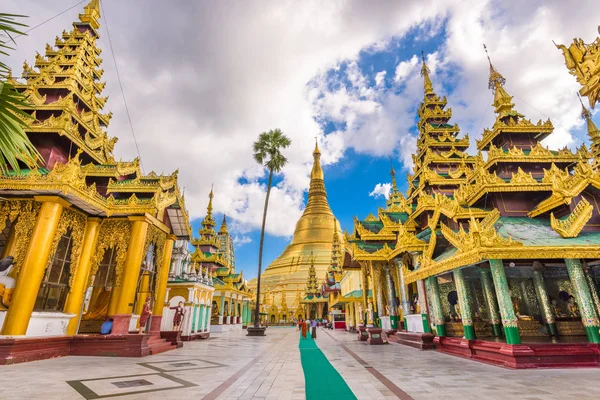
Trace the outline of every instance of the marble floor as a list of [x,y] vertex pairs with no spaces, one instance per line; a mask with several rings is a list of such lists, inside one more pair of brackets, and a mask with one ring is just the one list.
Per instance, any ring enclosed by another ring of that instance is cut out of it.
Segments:
[[[68,357],[0,367],[0,399],[176,399],[305,399],[304,379],[298,346],[298,333],[292,328],[272,328],[267,329],[267,337],[246,337],[242,330],[213,335],[210,339],[184,343],[184,348],[144,358]],[[357,342],[354,335],[343,332],[318,330],[317,344],[342,376],[359,399],[430,399],[441,396],[445,399],[481,398],[486,399],[600,399],[600,386],[597,382],[599,369],[509,370],[430,351],[425,352],[394,343],[381,346],[370,346],[363,342]]]

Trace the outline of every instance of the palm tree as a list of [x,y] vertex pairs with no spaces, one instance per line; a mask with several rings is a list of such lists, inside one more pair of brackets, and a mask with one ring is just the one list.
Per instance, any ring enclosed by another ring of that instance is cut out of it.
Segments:
[[265,228],[269,198],[272,185],[273,174],[280,172],[283,167],[287,162],[287,158],[281,154],[281,150],[290,147],[291,141],[288,137],[284,135],[280,129],[276,129],[261,133],[257,141],[253,143],[254,158],[256,162],[266,167],[269,171],[269,176],[267,186],[267,190],[264,207],[261,232],[259,250],[256,302],[254,328],[259,328],[260,319],[260,290],[263,249]]
[[[5,63],[0,61],[0,170],[4,175],[8,172],[9,166],[15,171],[20,171],[19,160],[31,168],[41,160],[40,155],[25,133],[28,123],[33,117],[21,109],[28,106],[26,98],[14,88],[8,80],[10,69]],[[8,50],[13,50],[7,43],[11,40],[14,44],[13,35],[24,35],[18,28],[28,26],[15,20],[25,16],[0,13],[0,55],[8,57]]]

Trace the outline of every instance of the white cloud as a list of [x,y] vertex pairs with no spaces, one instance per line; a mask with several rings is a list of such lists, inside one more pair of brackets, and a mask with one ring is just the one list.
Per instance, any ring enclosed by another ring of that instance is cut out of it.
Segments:
[[[285,155],[290,159],[271,195],[267,230],[271,234],[289,236],[303,207],[315,136],[320,136],[324,165],[339,162],[348,147],[375,156],[396,155],[409,166],[416,139],[407,132],[414,126],[415,104],[423,97],[418,54],[398,62],[393,79],[403,90],[398,95],[382,89],[384,77],[372,87],[355,62],[361,50],[380,51],[411,28],[417,27],[419,41],[437,33],[446,21],[444,41],[435,56],[427,55],[437,92],[443,94],[440,79],[456,87],[448,99],[456,120],[474,140],[493,122],[492,95],[487,89],[487,64],[481,43],[487,43],[495,66],[507,78],[507,87],[520,111],[535,121],[549,115],[558,129],[547,142],[554,147],[575,143],[571,135],[581,124],[575,91],[579,88],[550,40],[568,44],[573,37],[595,38],[597,25],[596,4],[590,0],[573,7],[569,2],[549,1],[426,1],[369,3],[361,1],[329,2],[270,2],[256,1],[231,3],[186,1],[174,8],[170,3],[154,0],[142,8],[135,2],[104,2],[114,47],[145,169],[169,172],[179,167],[180,185],[185,186],[187,205],[193,217],[204,216],[210,183],[215,183],[215,211],[225,212],[248,230],[260,228],[265,193],[264,172],[252,159],[251,145],[261,131],[280,127],[294,142]],[[116,147],[116,157],[126,159],[136,156],[106,36],[106,19],[101,19],[100,40],[109,100],[106,109],[115,112],[108,132],[120,139]],[[8,60],[18,73],[24,58],[29,61],[77,18],[78,6],[17,39],[17,50]],[[72,6],[72,0],[9,0],[4,11],[31,16],[28,24],[35,25]],[[348,60],[350,87],[328,90],[325,72]],[[346,126],[324,137],[315,118],[325,116]]]
[[385,77],[387,72],[386,70],[378,72],[375,76],[375,80],[376,86],[380,87],[381,86],[385,83]]
[[415,54],[410,60],[400,62],[397,66],[395,72],[395,76],[394,78],[396,82],[400,82],[404,81],[411,71],[418,63],[418,59]]
[[391,183],[380,183],[376,184],[373,190],[369,194],[369,196],[376,198],[383,197],[387,199],[389,197],[391,190],[392,186]]
[[252,238],[250,236],[246,235],[234,235],[232,238],[234,243],[236,247],[240,247],[244,245],[252,242]]

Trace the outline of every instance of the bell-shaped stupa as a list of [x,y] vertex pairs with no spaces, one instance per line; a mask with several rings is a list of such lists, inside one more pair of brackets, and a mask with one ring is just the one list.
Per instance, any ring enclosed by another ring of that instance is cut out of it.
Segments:
[[[262,275],[261,284],[261,294],[265,294],[265,299],[274,298],[268,294],[281,293],[285,298],[287,304],[293,304],[298,292],[304,292],[311,267],[311,258],[314,257],[314,266],[318,280],[324,279],[327,270],[331,263],[331,257],[335,230],[341,238],[342,236],[341,228],[328,203],[324,180],[324,175],[320,162],[321,154],[317,144],[313,153],[314,159],[311,175],[307,206],[297,223],[292,240],[280,256],[271,263]],[[276,321],[290,320],[298,317],[298,312],[303,315],[302,309],[298,310],[288,309],[289,315],[276,315]],[[279,310],[280,300],[274,304],[265,304],[270,308],[275,305]]]

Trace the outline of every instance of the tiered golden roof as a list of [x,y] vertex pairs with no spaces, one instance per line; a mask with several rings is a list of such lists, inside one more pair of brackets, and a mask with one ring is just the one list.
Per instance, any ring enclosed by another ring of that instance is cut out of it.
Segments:
[[32,106],[23,109],[36,118],[25,131],[44,159],[44,163],[30,170],[22,170],[20,174],[8,174],[0,177],[0,192],[5,196],[29,191],[40,194],[60,192],[71,202],[90,214],[101,216],[120,216],[149,213],[161,220],[167,215],[173,217],[177,236],[190,236],[189,219],[182,195],[177,184],[177,171],[170,175],[142,174],[138,158],[131,161],[115,161],[113,151],[117,138],[108,136],[106,130],[113,113],[102,113],[107,98],[101,95],[106,84],[100,81],[103,74],[101,52],[97,46],[100,12],[99,1],[93,0],[84,9],[70,31],[64,31],[55,41],[54,46],[47,44],[44,56],[37,54],[32,68],[25,61],[22,75],[26,82],[9,77],[15,87],[27,97]]

